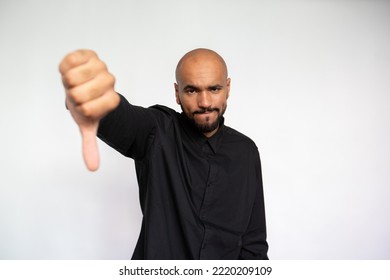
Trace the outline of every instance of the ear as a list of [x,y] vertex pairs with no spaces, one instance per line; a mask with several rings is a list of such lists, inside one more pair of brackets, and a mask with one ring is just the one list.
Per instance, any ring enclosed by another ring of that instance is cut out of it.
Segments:
[[227,99],[230,95],[230,87],[231,79],[229,78],[227,78],[226,86],[227,90]]
[[181,104],[179,96],[179,87],[177,83],[174,83],[175,92],[176,102],[176,103],[180,105]]

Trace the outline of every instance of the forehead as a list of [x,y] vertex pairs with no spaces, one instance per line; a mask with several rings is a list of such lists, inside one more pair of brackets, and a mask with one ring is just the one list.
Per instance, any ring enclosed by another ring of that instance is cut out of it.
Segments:
[[188,83],[196,85],[197,84],[204,84],[221,83],[227,78],[226,69],[225,65],[217,58],[212,56],[203,56],[201,57],[198,56],[194,57],[190,57],[183,61],[180,66],[177,70],[177,83]]

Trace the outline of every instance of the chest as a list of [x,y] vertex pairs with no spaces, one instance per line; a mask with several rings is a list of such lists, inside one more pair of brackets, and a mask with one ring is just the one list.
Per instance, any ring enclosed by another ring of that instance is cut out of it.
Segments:
[[183,151],[181,159],[182,165],[186,170],[182,172],[188,176],[188,186],[192,202],[199,211],[207,202],[212,206],[218,206],[220,209],[227,208],[233,209],[237,207],[244,208],[246,203],[250,204],[254,196],[256,187],[256,171],[250,155],[244,147],[221,141],[216,149],[206,141],[203,144],[183,142]]

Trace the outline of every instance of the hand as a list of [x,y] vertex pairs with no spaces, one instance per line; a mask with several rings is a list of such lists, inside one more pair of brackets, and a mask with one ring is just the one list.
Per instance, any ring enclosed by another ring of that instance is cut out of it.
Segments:
[[91,171],[97,170],[99,166],[99,155],[97,145],[96,136],[100,119],[117,107],[120,101],[120,96],[114,91],[115,77],[108,72],[107,66],[98,58],[95,52],[88,50],[79,50],[64,57],[59,66],[59,70],[62,76],[62,80],[66,94],[66,105],[75,121],[79,127],[82,138],[83,157],[87,168]]

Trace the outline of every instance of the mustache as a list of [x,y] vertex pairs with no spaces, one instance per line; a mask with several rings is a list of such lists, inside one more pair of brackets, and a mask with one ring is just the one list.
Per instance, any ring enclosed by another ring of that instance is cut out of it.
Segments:
[[214,108],[208,107],[210,108],[204,108],[193,112],[193,115],[198,114],[203,114],[207,112],[211,112],[216,111],[218,114],[220,110],[218,108]]

